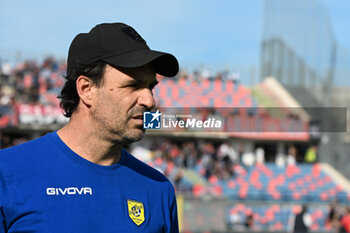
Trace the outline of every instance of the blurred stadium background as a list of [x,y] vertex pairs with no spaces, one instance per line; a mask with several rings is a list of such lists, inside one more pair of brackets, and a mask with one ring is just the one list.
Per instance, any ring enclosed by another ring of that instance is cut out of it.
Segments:
[[[330,107],[349,110],[350,102],[350,87],[345,85],[335,85],[336,80],[346,80],[350,73],[350,51],[338,43],[332,31],[326,10],[318,1],[264,0],[263,37],[261,43],[259,74],[253,67],[246,72],[223,70],[214,73],[204,68],[189,70],[182,68],[176,79],[158,78],[163,79],[157,87],[154,93],[159,107],[210,107],[214,115],[221,117],[215,109],[226,107],[232,110],[232,117],[239,120],[243,130],[221,133],[209,132],[188,132],[180,129],[176,132],[150,131],[141,142],[133,144],[128,149],[140,159],[163,172],[173,183],[177,191],[181,232],[292,232],[295,215],[300,212],[302,204],[306,204],[312,219],[311,232],[336,232],[336,221],[328,219],[332,210],[340,219],[350,202],[350,171],[349,154],[350,149],[349,112],[342,115]],[[64,82],[66,61],[52,56],[44,56],[40,59],[24,59],[18,52],[14,63],[8,62],[0,53],[0,130],[1,148],[7,148],[41,136],[64,125],[68,121],[62,114],[57,96]],[[253,126],[249,132],[245,131],[243,125],[250,125],[251,120],[257,116],[263,124],[285,124],[302,123],[306,128],[300,132],[256,132],[257,126]],[[241,83],[243,73],[260,79],[252,82],[250,86]]]

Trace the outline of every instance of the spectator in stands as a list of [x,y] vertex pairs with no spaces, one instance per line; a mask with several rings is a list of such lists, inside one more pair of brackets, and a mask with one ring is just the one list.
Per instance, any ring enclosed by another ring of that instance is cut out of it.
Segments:
[[278,153],[276,156],[275,162],[278,167],[284,167],[286,164],[286,158],[285,154],[281,153]]
[[204,142],[206,143],[200,144],[199,148],[200,152],[200,162],[204,169],[205,169],[205,173],[204,175],[207,179],[211,176],[213,172],[214,162],[214,157],[216,157],[215,148],[213,144],[209,142]]
[[286,162],[287,164],[287,166],[292,166],[296,165],[297,150],[296,147],[292,146],[291,145],[288,149],[288,153]]
[[184,159],[185,161],[184,155],[179,145],[175,144],[174,144],[170,152],[170,156],[172,160],[177,167],[183,167],[184,165]]
[[237,153],[234,149],[233,147],[226,143],[222,143],[219,147],[217,153],[220,160],[228,160],[232,163],[238,163],[238,157]]
[[185,142],[183,145],[183,151],[185,158],[184,164],[185,168],[194,169],[197,163],[198,150],[197,149],[194,142],[192,141],[188,141],[190,142]]
[[333,228],[335,229],[339,229],[340,227],[340,220],[342,216],[342,209],[340,205],[339,204],[338,200],[333,200],[335,201],[332,201],[329,207],[329,213],[327,217],[326,222],[327,223]]
[[255,164],[256,160],[255,154],[251,152],[247,152],[243,154],[242,159],[242,166],[247,170],[248,170]]
[[245,222],[245,224],[244,224],[247,229],[252,229],[253,227],[254,220],[253,217],[253,213],[251,210],[251,212],[247,214]]
[[344,216],[342,216],[340,223],[340,231],[338,232],[343,233],[350,233],[350,207],[347,207]]
[[317,153],[318,149],[317,145],[312,145],[312,146],[308,148],[305,154],[305,162],[310,163],[315,163],[317,160]]
[[260,163],[260,164],[264,163],[265,159],[265,152],[263,148],[261,147],[257,147],[255,151],[256,163]]
[[312,220],[310,215],[311,214],[307,213],[307,206],[303,204],[301,212],[299,213],[295,216],[294,227],[294,233],[307,233],[312,224]]
[[238,226],[242,225],[243,221],[242,222],[241,217],[237,210],[235,210],[230,214],[229,221],[229,228],[233,230],[237,229],[237,225]]

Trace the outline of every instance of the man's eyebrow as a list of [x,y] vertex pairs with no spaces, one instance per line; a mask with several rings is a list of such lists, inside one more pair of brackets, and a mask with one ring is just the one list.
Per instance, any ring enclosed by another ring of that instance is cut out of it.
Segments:
[[[127,85],[133,85],[138,84],[145,85],[147,84],[147,80],[141,80],[131,79],[127,81]],[[157,85],[158,85],[159,81],[157,80],[152,81],[149,85],[149,86],[153,88],[154,87]]]

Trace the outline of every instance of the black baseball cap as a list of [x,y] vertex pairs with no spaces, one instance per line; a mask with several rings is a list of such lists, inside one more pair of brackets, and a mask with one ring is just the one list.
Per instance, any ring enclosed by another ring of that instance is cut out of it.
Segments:
[[78,67],[82,65],[88,65],[99,60],[101,60],[115,67],[128,68],[136,68],[151,63],[156,73],[164,76],[171,77],[175,76],[178,73],[179,67],[177,59],[171,54],[163,52],[151,50],[147,45],[145,40],[131,27],[122,23],[104,23],[95,26],[89,33],[80,33],[74,38],[70,46],[68,56],[67,74],[69,74]]

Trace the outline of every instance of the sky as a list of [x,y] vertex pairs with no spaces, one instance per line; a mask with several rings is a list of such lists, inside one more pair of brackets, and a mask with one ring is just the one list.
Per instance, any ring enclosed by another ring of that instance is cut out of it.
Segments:
[[[155,0],[131,0],[127,1],[111,0],[102,0],[96,1],[88,0],[66,1],[68,0],[54,1],[35,0],[29,1],[12,0],[10,1],[0,0],[1,4],[0,25],[0,58],[9,60],[20,54],[20,58],[26,57],[33,58],[42,57],[47,54],[51,54],[59,58],[65,58],[70,44],[75,35],[81,32],[87,32],[97,24],[105,22],[123,22],[132,26],[142,35],[152,49],[170,52],[178,58],[181,67],[189,69],[197,68],[222,69],[228,69],[232,71],[239,71],[254,68],[258,68],[262,35],[263,15],[263,0],[223,0],[219,1],[205,0],[179,0],[175,1]],[[350,0],[320,0],[328,12],[331,24],[337,41],[345,47],[350,48],[350,30],[346,30],[349,26]]]

